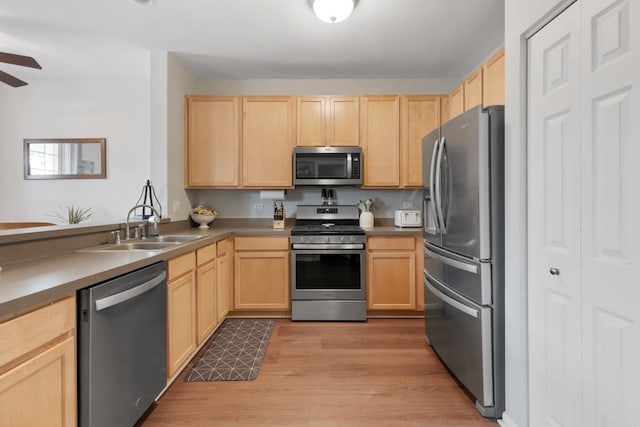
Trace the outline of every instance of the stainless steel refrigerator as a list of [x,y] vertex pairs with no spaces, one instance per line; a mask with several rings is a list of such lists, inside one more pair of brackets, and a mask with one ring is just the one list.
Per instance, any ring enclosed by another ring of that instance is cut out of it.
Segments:
[[423,191],[425,263],[424,276],[425,298],[425,328],[427,341],[450,370],[475,398],[478,410],[486,417],[499,418],[504,410],[504,108],[478,106],[449,121],[423,138]]

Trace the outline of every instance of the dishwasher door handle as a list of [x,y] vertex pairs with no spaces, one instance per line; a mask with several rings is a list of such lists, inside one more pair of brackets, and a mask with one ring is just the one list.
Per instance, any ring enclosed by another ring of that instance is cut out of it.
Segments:
[[166,272],[162,272],[162,273],[150,280],[142,284],[127,290],[95,301],[95,311],[99,311],[121,303],[136,297],[152,289],[162,283],[166,277]]

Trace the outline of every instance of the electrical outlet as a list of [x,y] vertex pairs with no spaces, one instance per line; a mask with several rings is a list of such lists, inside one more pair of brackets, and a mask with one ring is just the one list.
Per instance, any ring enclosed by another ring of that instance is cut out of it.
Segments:
[[254,209],[260,210],[264,208],[264,205],[261,203],[257,203],[255,204],[254,205]]
[[181,202],[179,201],[173,201],[173,213],[180,213],[182,209],[181,206]]
[[413,202],[405,202],[407,201],[403,202],[403,209],[412,209],[414,205],[413,206]]

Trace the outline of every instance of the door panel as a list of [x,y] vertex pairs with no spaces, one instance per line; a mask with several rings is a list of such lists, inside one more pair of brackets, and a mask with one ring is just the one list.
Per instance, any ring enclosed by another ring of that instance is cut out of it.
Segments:
[[480,306],[455,294],[440,283],[426,271],[424,275],[425,315],[426,336],[429,343],[445,362],[447,366],[483,406],[493,406],[493,371],[491,346],[492,342],[492,309],[485,306]]
[[640,216],[640,172],[637,164],[640,159],[640,137],[638,95],[640,80],[640,61],[633,51],[640,49],[638,28],[632,24],[640,21],[640,7],[634,0],[582,0],[581,22],[583,31],[582,84],[582,243],[583,361],[585,426],[640,425],[637,405],[640,400],[638,360],[640,356],[640,314],[638,310],[640,266],[640,228],[638,220]]
[[430,274],[443,283],[449,288],[479,304],[486,305],[492,305],[492,268],[491,263],[485,262],[478,262],[443,251],[430,245],[425,245],[424,250],[425,254],[424,259],[425,268]]
[[442,128],[441,157],[440,177],[442,198],[440,202],[444,219],[442,238],[442,246],[447,249],[475,259],[491,259],[490,245],[489,174],[489,145],[488,116],[482,113],[481,106],[470,110],[445,124]]
[[[580,215],[580,200],[579,69],[579,7],[576,3],[528,40],[529,57],[528,96],[528,238],[529,263],[528,268],[529,297],[530,401],[530,425],[535,426],[581,426],[581,364]],[[550,268],[557,268],[560,275],[550,274]]]
[[[435,158],[437,154],[437,145],[440,139],[440,129],[438,128],[423,138],[422,143],[422,160],[423,166],[422,170],[423,192],[423,208],[424,238],[430,243],[440,246],[442,242],[441,236],[435,210],[435,179],[433,175],[435,171]],[[431,219],[431,223],[427,220]]]

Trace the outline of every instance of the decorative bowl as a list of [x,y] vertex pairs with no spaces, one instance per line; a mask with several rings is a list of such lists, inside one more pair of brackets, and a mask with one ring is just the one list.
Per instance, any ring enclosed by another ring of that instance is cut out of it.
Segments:
[[206,229],[210,228],[208,224],[212,223],[216,217],[218,215],[210,214],[212,215],[201,214],[197,214],[191,213],[190,215],[193,221],[201,225],[197,228],[202,229]]

